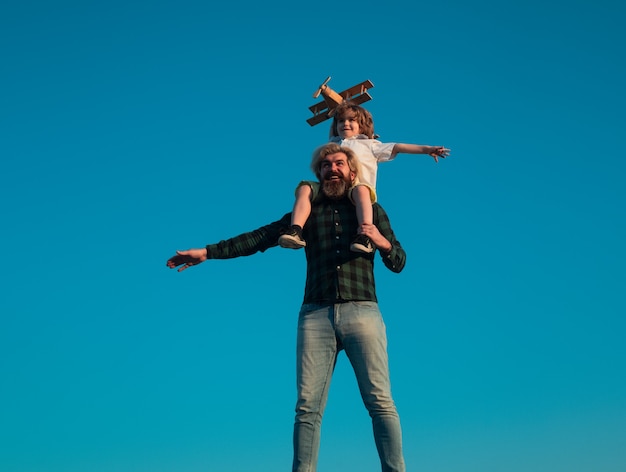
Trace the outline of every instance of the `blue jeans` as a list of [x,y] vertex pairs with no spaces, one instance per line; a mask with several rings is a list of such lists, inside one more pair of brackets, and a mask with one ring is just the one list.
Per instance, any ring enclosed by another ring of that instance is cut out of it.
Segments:
[[326,403],[331,379],[339,351],[344,350],[354,370],[362,398],[372,420],[374,437],[383,472],[405,472],[402,450],[402,442],[400,422],[391,394],[388,364],[386,330],[377,302],[347,302],[333,305],[304,304],[299,315],[297,339],[297,387],[298,395],[294,431],[294,451],[293,472],[314,472],[317,465],[322,417]]

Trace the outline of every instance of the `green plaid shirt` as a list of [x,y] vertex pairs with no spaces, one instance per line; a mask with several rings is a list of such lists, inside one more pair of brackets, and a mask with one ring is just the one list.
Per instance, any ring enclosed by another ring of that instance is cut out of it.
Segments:
[[[307,276],[303,303],[339,303],[349,301],[377,301],[373,269],[375,253],[365,254],[350,251],[350,244],[356,234],[358,225],[355,208],[349,199],[333,200],[323,198],[313,204],[312,212],[303,230],[303,236],[306,241]],[[277,245],[280,230],[290,224],[291,213],[285,215],[279,220],[253,231],[213,244],[207,245],[207,258],[212,259],[225,259],[251,255],[257,252],[262,252]],[[406,254],[394,234],[387,215],[380,205],[374,204],[374,223],[382,234],[392,245],[391,252],[381,255],[384,265],[393,272],[400,272],[404,267],[406,260]]]

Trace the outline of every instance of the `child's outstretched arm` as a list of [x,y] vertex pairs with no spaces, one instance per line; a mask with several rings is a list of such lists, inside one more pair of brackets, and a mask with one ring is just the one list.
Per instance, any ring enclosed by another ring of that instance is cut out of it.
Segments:
[[446,148],[443,146],[433,146],[412,144],[400,143],[396,143],[393,148],[391,158],[394,158],[398,154],[402,153],[409,154],[427,154],[434,158],[435,162],[438,162],[438,159],[447,157],[450,153],[450,149]]

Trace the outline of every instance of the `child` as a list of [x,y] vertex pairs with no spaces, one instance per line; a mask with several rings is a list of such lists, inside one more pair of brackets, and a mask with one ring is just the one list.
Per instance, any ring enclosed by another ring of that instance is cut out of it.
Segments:
[[[383,143],[375,139],[372,115],[362,107],[345,101],[336,108],[330,131],[330,141],[353,150],[361,162],[362,172],[357,183],[350,189],[349,196],[356,208],[359,225],[373,223],[373,214],[372,205],[376,200],[375,186],[378,162],[392,161],[398,153],[415,154],[429,154],[437,163],[439,157],[444,158],[449,155],[450,150],[442,146],[432,146],[398,143]],[[291,226],[284,230],[278,241],[282,247],[296,249],[307,246],[302,237],[302,230],[311,212],[311,202],[318,194],[319,186],[318,182],[302,181],[296,190],[296,199],[292,213]],[[357,234],[349,249],[356,252],[371,253],[374,249],[370,239],[361,234]]]

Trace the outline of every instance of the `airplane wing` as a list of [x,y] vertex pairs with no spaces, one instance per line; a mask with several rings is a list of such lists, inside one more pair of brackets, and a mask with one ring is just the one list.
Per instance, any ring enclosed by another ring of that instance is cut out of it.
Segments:
[[[371,95],[366,90],[374,87],[373,83],[368,80],[349,88],[338,94],[346,101],[349,100],[354,104],[359,105],[372,99]],[[332,117],[334,109],[337,105],[329,109],[329,105],[326,101],[322,101],[309,107],[314,116],[306,120],[312,126],[320,123]]]
[[367,94],[367,90],[374,87],[373,82],[367,80],[350,88],[345,90],[339,94],[345,99],[343,100],[348,100],[355,101],[357,97],[363,94],[368,96],[369,98],[360,102],[361,103],[372,98]]

